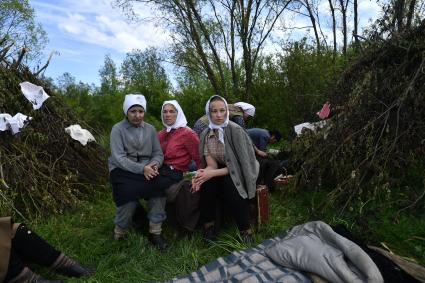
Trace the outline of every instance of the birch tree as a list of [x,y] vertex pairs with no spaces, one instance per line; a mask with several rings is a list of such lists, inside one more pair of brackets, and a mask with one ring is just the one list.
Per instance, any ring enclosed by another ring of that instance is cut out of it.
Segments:
[[160,12],[158,19],[172,31],[171,36],[173,43],[173,59],[175,64],[197,70],[208,79],[217,95],[240,97],[248,101],[252,98],[253,74],[260,55],[266,41],[274,29],[277,21],[288,6],[291,0],[198,0],[115,0],[118,6],[128,11],[137,3],[152,5]]

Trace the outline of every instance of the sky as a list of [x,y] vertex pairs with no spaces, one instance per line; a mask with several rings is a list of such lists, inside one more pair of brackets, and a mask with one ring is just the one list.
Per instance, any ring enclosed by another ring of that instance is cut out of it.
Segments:
[[30,5],[34,8],[36,15],[36,20],[48,34],[49,42],[44,50],[46,60],[51,52],[56,52],[47,69],[45,75],[55,79],[65,72],[69,72],[79,81],[100,85],[99,69],[103,66],[105,55],[110,55],[118,67],[127,53],[137,48],[143,50],[149,46],[160,47],[169,42],[165,31],[161,30],[152,23],[145,22],[141,23],[130,23],[124,13],[119,8],[113,8],[110,0],[29,0]]
[[[56,52],[47,69],[45,75],[56,79],[65,72],[71,73],[78,81],[91,84],[100,85],[99,70],[103,65],[105,55],[109,54],[119,67],[124,58],[126,53],[136,49],[143,50],[150,46],[162,48],[166,46],[171,42],[166,31],[155,25],[153,21],[129,22],[127,17],[119,8],[113,7],[110,0],[29,0],[30,5],[35,9],[36,21],[40,23],[48,35],[49,41],[44,51],[46,60],[51,52]],[[379,10],[375,0],[359,0],[360,27],[366,26],[370,20],[377,17]],[[285,20],[285,25],[305,26],[309,24],[308,18],[295,16]],[[143,17],[148,17],[154,13],[144,6],[138,6],[137,13]],[[323,1],[324,5],[319,9],[323,15],[328,14],[327,1]],[[304,34],[304,30],[297,30],[289,36],[300,36]],[[324,33],[330,35],[332,31],[329,25],[324,27]],[[172,67],[165,68],[171,72]]]

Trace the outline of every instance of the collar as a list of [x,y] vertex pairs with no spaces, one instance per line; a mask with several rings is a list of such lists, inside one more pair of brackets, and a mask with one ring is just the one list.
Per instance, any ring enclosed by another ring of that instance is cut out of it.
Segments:
[[216,135],[213,129],[210,129],[207,136],[209,138],[214,136],[215,138]]
[[144,128],[145,127],[145,123],[143,120],[142,123],[138,126],[136,126],[130,123],[126,117],[124,120],[124,125],[126,129],[133,128],[140,128],[140,127]]

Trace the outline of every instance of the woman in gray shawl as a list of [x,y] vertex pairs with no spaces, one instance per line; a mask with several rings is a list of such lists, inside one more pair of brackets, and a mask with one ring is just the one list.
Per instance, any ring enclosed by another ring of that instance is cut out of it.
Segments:
[[226,100],[222,96],[215,95],[210,98],[207,103],[205,108],[209,123],[208,128],[203,131],[200,138],[200,155],[203,169],[198,170],[192,180],[193,190],[201,190],[201,199],[200,203],[201,215],[204,231],[204,239],[207,241],[213,241],[216,237],[217,232],[214,221],[216,207],[218,199],[222,198],[231,211],[232,215],[235,220],[243,240],[248,241],[252,241],[252,231],[250,227],[249,210],[249,199],[255,198],[256,186],[256,180],[258,175],[259,167],[258,163],[255,157],[254,148],[251,140],[244,129],[235,123],[229,120],[229,112]]

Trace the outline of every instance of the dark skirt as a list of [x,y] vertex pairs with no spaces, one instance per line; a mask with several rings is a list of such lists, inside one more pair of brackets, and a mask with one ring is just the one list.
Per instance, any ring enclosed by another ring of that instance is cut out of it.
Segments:
[[113,169],[110,173],[110,180],[113,191],[113,198],[116,205],[118,207],[132,201],[136,201],[142,198],[147,199],[155,197],[165,197],[165,190],[175,182],[175,177],[167,172],[167,168],[163,166],[165,168],[160,168],[160,174],[151,180],[146,179],[143,174],[137,174],[117,168]]

